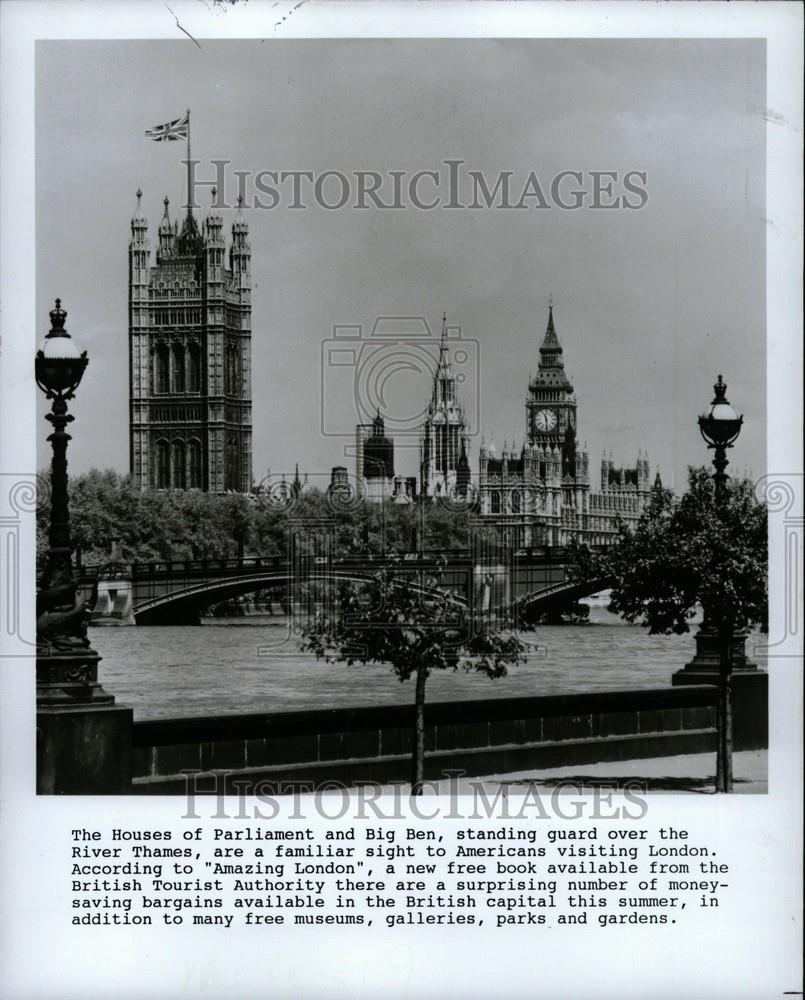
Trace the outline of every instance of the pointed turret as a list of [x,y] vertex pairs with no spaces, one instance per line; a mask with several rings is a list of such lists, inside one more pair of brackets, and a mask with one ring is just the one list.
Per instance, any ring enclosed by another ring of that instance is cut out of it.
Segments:
[[175,231],[170,219],[170,202],[167,194],[163,201],[163,213],[158,232],[159,240],[158,257],[168,257],[173,255],[175,248]]
[[550,304],[547,326],[539,351],[539,359],[537,373],[530,381],[529,386],[530,390],[539,389],[563,390],[572,393],[573,387],[564,370],[563,351],[556,330],[553,313],[553,306]]
[[549,314],[547,327],[543,345],[544,348],[551,344],[555,345],[561,351],[555,329],[553,314],[553,307],[552,302],[549,306]]
[[545,334],[539,350],[540,358],[538,368],[537,380],[539,380],[539,373],[551,369],[563,370],[564,366],[563,359],[563,350],[559,341],[554,322],[553,309],[552,304],[549,308],[549,316]]
[[141,250],[148,247],[147,232],[148,224],[142,206],[142,190],[138,189],[136,193],[136,203],[135,212],[131,220],[131,234],[130,249],[139,249]]

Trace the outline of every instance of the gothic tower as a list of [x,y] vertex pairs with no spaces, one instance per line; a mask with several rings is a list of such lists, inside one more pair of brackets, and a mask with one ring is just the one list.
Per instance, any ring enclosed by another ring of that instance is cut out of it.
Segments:
[[456,396],[456,379],[452,374],[447,339],[445,314],[443,321],[438,364],[435,373],[431,400],[422,430],[420,458],[420,488],[422,497],[431,498],[438,495],[454,495],[460,488],[466,490],[468,442],[465,416]]
[[563,470],[567,472],[575,466],[576,432],[576,400],[573,387],[564,371],[563,352],[555,330],[552,306],[550,306],[546,332],[540,348],[537,374],[530,380],[526,402],[526,437],[529,444],[540,447],[559,448],[561,453]]
[[181,225],[171,222],[169,201],[165,198],[155,260],[152,264],[147,226],[138,191],[129,247],[129,328],[130,472],[138,488],[194,488],[211,492],[250,491],[252,484],[251,449],[251,342],[250,247],[240,199],[227,261],[222,218],[212,213],[199,228],[190,206]]

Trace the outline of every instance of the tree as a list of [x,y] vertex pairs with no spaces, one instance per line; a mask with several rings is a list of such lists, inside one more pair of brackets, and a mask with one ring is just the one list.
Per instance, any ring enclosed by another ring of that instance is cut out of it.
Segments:
[[706,469],[689,469],[689,489],[677,502],[669,491],[656,488],[634,531],[621,525],[616,543],[603,551],[593,552],[581,545],[575,545],[576,579],[607,581],[612,585],[609,609],[630,622],[640,622],[653,634],[687,633],[698,606],[704,608],[705,620],[718,631],[720,654],[716,791],[732,790],[732,638],[736,630],[754,627],[767,632],[768,606],[767,570],[768,564],[767,507],[756,499],[750,481],[732,481],[717,498],[714,483]]
[[447,592],[424,587],[418,574],[405,575],[384,569],[364,584],[346,582],[341,585],[333,613],[319,613],[303,630],[303,647],[328,662],[389,664],[401,683],[415,676],[415,718],[412,763],[412,795],[421,795],[424,778],[425,737],[424,710],[427,678],[437,669],[478,671],[493,679],[505,676],[509,665],[525,660],[524,645],[518,637],[497,632],[488,618],[473,622],[468,611]]

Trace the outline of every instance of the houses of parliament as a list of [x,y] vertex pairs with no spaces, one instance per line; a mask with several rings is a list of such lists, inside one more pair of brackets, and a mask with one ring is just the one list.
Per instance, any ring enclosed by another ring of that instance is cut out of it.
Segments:
[[[166,197],[153,260],[139,191],[129,246],[129,361],[130,469],[134,484],[143,489],[196,489],[213,492],[252,493],[251,343],[250,254],[248,230],[239,205],[227,248],[221,216],[211,213],[199,224],[189,206],[181,222],[172,220]],[[408,504],[438,501],[439,497],[464,498],[483,521],[498,528],[516,546],[565,544],[574,536],[600,545],[615,534],[619,520],[634,525],[648,501],[652,490],[648,456],[640,452],[633,467],[616,467],[611,457],[602,459],[599,491],[592,491],[587,449],[577,443],[577,397],[567,375],[551,305],[535,374],[527,386],[523,448],[481,444],[477,475],[471,474],[467,422],[452,371],[444,324],[430,398],[420,434],[419,477],[395,474],[393,440],[386,435],[383,415],[378,413],[370,426],[359,425],[355,451],[355,481],[366,501]],[[344,465],[332,469],[331,489],[347,488],[349,473]]]
[[[483,521],[494,526],[515,546],[565,545],[574,537],[603,545],[616,534],[619,521],[634,526],[648,502],[653,487],[663,487],[658,471],[652,485],[648,455],[640,452],[633,467],[616,467],[611,455],[602,459],[599,491],[592,491],[587,448],[577,446],[577,401],[574,388],[567,375],[551,305],[535,376],[528,382],[525,409],[525,443],[519,451],[505,445],[499,454],[494,442],[481,444],[477,476],[469,472],[467,423],[452,373],[444,326],[430,400],[420,436],[419,500],[426,502],[443,497],[466,497]],[[365,495],[372,500],[387,498],[392,502],[409,503],[417,496],[411,483],[394,474],[393,442],[385,436],[382,417],[378,414],[370,437],[358,440],[357,479],[365,483]],[[366,465],[362,457],[367,451],[384,455],[382,476]]]
[[250,249],[247,226],[239,209],[232,227],[228,253],[220,215],[211,214],[199,225],[190,206],[181,222],[171,219],[169,200],[165,197],[154,261],[139,190],[129,246],[129,402],[130,470],[134,483],[142,489],[197,489],[213,492],[250,492],[252,485]]

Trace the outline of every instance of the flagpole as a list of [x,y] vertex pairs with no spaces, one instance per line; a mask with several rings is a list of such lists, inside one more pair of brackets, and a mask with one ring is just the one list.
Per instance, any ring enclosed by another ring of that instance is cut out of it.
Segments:
[[191,182],[191,152],[190,129],[190,109],[187,109],[187,209],[188,215],[192,215]]

